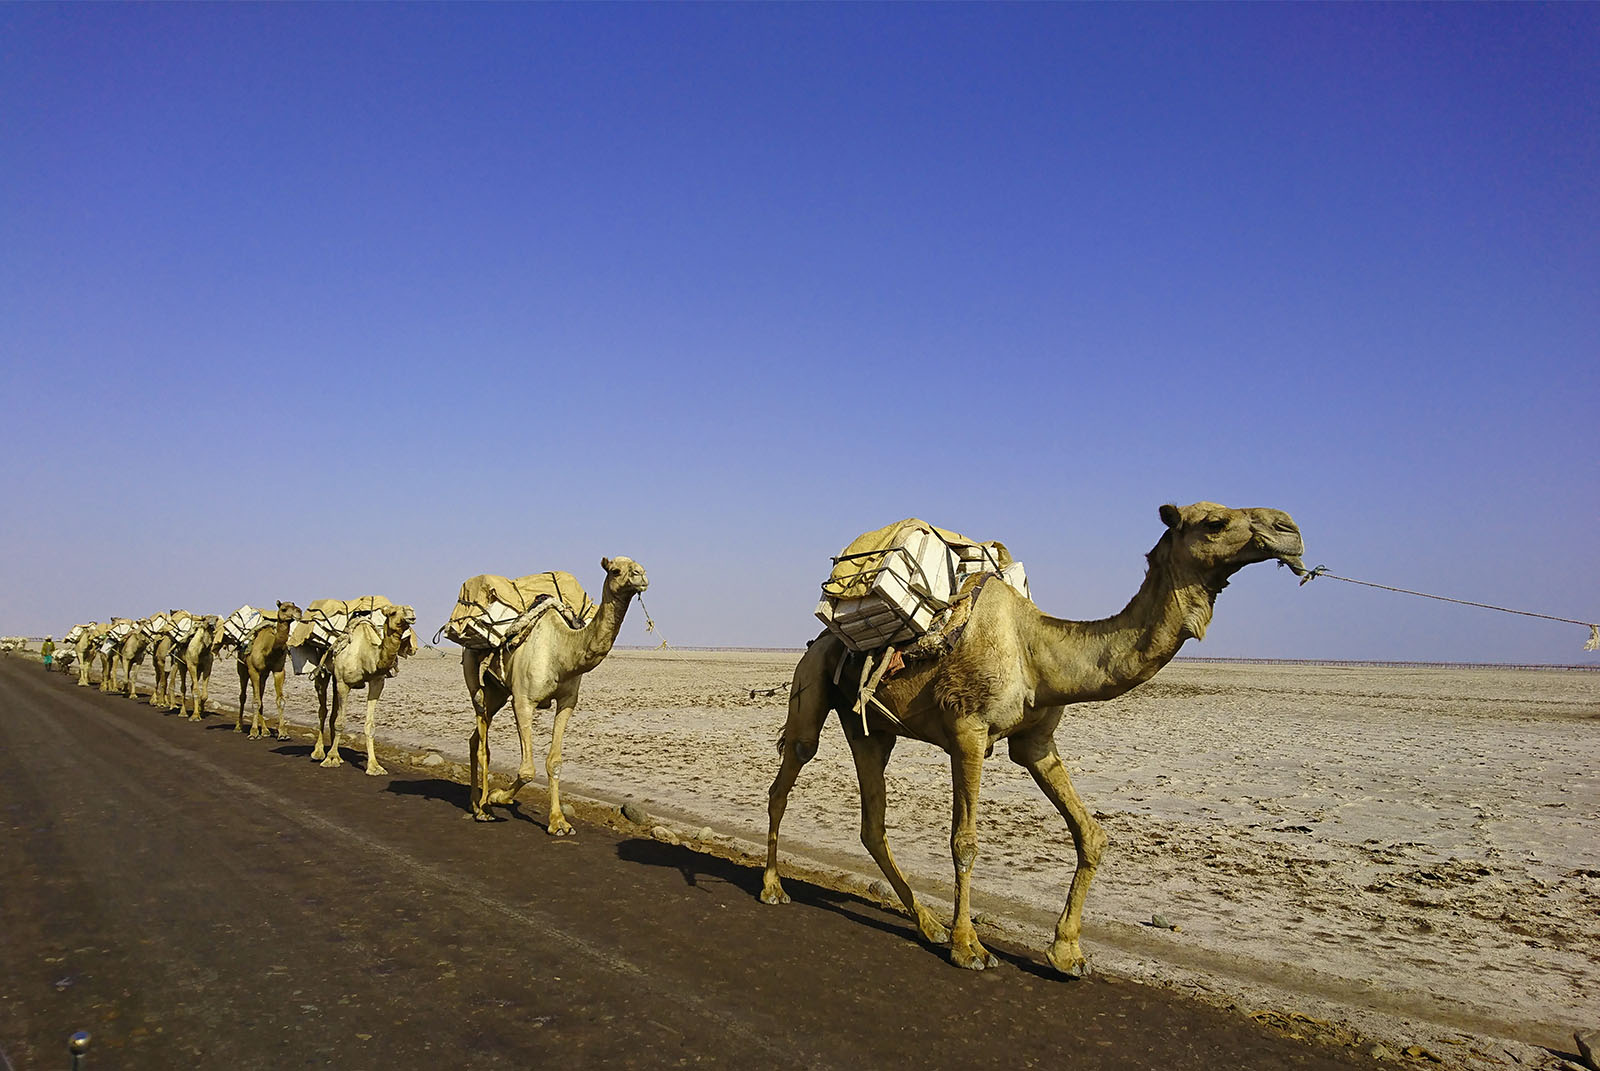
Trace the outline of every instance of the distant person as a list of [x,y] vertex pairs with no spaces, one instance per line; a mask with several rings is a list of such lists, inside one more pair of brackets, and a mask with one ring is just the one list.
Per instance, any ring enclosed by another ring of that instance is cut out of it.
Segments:
[[41,653],[43,664],[47,671],[52,667],[55,648],[53,641],[53,637],[47,636],[41,646]]

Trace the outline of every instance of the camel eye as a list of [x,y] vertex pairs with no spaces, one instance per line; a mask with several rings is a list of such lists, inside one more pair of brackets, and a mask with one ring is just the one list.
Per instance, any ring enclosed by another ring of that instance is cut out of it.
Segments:
[[1228,527],[1229,521],[1225,518],[1208,518],[1202,525],[1207,531],[1214,532],[1220,532]]

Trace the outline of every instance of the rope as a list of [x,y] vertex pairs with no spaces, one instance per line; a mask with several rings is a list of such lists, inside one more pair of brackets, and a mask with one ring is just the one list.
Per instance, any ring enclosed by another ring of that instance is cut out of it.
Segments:
[[[760,696],[773,696],[790,686],[791,681],[769,689],[752,690],[711,674],[705,674],[712,680],[736,692],[747,692],[751,701]],[[642,595],[634,596],[646,618],[646,632],[661,636],[656,625],[644,604]],[[674,650],[662,636],[661,643],[655,650]]]
[[1325,577],[1363,586],[1440,601],[1581,626],[1590,629],[1590,637],[1583,650],[1600,650],[1600,624],[1574,619],[1504,607],[1496,605],[1437,595],[1345,577],[1329,572],[1326,566],[1321,565],[1302,573],[1300,581],[1301,587],[1318,577]]

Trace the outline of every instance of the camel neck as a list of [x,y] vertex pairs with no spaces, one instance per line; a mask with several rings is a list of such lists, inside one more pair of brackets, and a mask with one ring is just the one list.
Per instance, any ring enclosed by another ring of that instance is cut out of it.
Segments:
[[396,664],[404,638],[404,625],[399,630],[386,626],[380,635],[381,641],[377,661],[379,670],[386,672]]
[[1159,544],[1152,553],[1144,583],[1123,610],[1108,619],[1084,622],[1060,620],[1041,616],[1039,653],[1036,659],[1037,700],[1041,705],[1108,699],[1120,695],[1152,677],[1173,658],[1189,638],[1203,638],[1212,616],[1216,591],[1202,578],[1178,576]]
[[620,631],[632,595],[616,596],[608,587],[604,592],[596,617],[580,633],[582,640],[581,667],[584,672],[594,668],[609,654]]

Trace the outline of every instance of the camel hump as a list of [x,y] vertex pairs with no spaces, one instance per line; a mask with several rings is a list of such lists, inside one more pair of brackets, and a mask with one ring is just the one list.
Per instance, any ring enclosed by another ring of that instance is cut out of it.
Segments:
[[816,616],[852,650],[864,651],[913,641],[937,628],[972,576],[1001,575],[1027,598],[1026,574],[1002,542],[980,542],[913,517],[858,536],[835,558],[831,574],[824,582]]
[[247,636],[251,635],[261,627],[266,617],[262,610],[246,604],[232,612],[219,626],[218,640],[226,640],[236,644],[242,643]]
[[523,633],[534,617],[550,606],[559,606],[570,625],[586,623],[593,618],[596,608],[574,575],[564,571],[549,571],[511,579],[497,574],[482,574],[464,581],[451,617],[441,631],[446,638],[464,647],[482,650],[501,648]]

